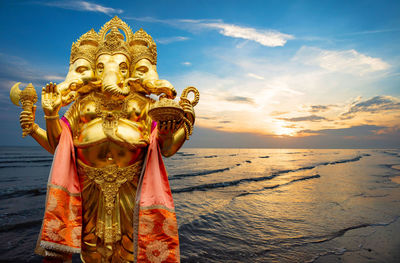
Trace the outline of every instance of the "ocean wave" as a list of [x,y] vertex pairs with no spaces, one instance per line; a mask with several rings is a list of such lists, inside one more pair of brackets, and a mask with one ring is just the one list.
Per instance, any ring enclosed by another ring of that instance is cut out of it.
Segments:
[[[340,237],[344,235],[349,231],[368,227],[387,226],[392,224],[396,222],[400,217],[398,216],[388,222],[378,223],[365,223],[352,226],[348,227],[329,233],[325,235],[305,236],[294,237],[290,238],[279,239],[275,241],[271,241],[270,246],[285,247],[292,249],[295,247],[307,246],[311,244],[318,244],[327,242]],[[313,262],[312,260],[307,262]]]
[[16,178],[2,178],[4,179],[0,179],[0,183],[6,183],[18,181],[17,180]]
[[383,151],[381,152],[387,155],[393,156],[400,157],[400,154],[396,152]]
[[231,169],[230,167],[226,167],[226,168],[217,169],[209,170],[205,170],[197,172],[192,173],[178,174],[172,175],[171,178],[168,178],[171,180],[183,178],[188,177],[192,177],[196,176],[207,175],[217,173],[219,173],[230,170]]
[[50,158],[50,157],[52,158],[51,156],[47,156],[33,155],[12,156],[8,155],[6,156],[0,156],[0,160],[4,159],[8,159],[12,160],[17,159],[31,159]]
[[357,194],[352,196],[353,197],[371,198],[381,198],[391,196],[388,194],[374,195],[370,194],[362,193],[361,194]]
[[[188,187],[176,189],[172,189],[172,193],[192,192],[193,191],[205,191],[209,189],[213,189],[218,188],[230,186],[235,186],[242,183],[247,182],[254,182],[270,180],[279,175],[277,174],[273,174],[273,175],[261,177],[247,178],[240,179],[232,181],[222,182],[207,184],[199,185]],[[314,176],[309,176],[293,180],[288,183],[280,185],[277,185],[265,187],[261,190],[270,189],[272,189],[298,181],[311,179],[320,177],[320,175],[312,175]],[[251,194],[249,193],[242,193],[241,195],[247,194]]]
[[51,158],[49,159],[32,160],[14,160],[0,161],[0,164],[15,163],[33,163],[52,162],[53,158]]
[[35,167],[50,167],[51,165],[50,161],[49,163],[41,165],[28,165],[30,166],[22,165],[3,165],[1,166],[0,164],[0,169],[7,168],[20,168]]
[[324,162],[318,163],[315,165],[314,165],[303,167],[296,169],[296,171],[312,169],[318,166],[323,166],[340,164],[354,162],[361,160],[363,157],[372,156],[369,154],[363,154],[361,155],[360,155],[350,159],[345,159],[329,162]]
[[24,228],[32,228],[36,226],[38,226],[42,224],[42,219],[36,219],[38,220],[33,220],[29,221],[16,223],[14,224],[0,225],[0,232],[5,232],[16,229],[20,230]]
[[43,188],[24,189],[20,189],[16,190],[16,189],[5,191],[0,192],[0,200],[2,200],[16,197],[20,197],[25,195],[34,196],[42,195],[46,194],[46,192],[47,188],[45,187]]
[[261,189],[250,192],[245,192],[241,193],[235,197],[247,196],[245,195],[255,194],[261,191],[267,190],[270,189],[274,189],[280,187],[289,185],[295,182],[318,178],[322,177],[318,174],[314,174],[316,175],[307,176],[295,179],[283,184],[279,184],[271,186],[264,187]]
[[196,155],[191,153],[177,152],[176,155],[185,156],[194,156]]
[[[191,173],[177,174],[171,175],[169,179],[169,180],[182,179],[180,178],[191,177],[200,176],[204,175],[208,175],[216,173],[221,173],[227,171],[228,171],[234,168],[242,165],[242,163],[236,163],[234,166],[217,169],[204,170]],[[251,163],[250,159],[243,162],[244,163]]]
[[390,225],[396,222],[400,217],[400,216],[397,216],[390,221],[385,223],[386,222],[378,223],[365,223],[353,226],[348,227],[334,232],[328,235],[324,236],[312,237],[317,240],[311,241],[308,243],[321,243],[329,241],[342,236],[347,232],[352,230],[369,227],[386,226]]
[[[315,168],[319,166],[333,165],[359,161],[365,156],[370,156],[370,154],[363,154],[356,157],[349,159],[345,159],[329,162],[325,162],[314,165],[306,166],[295,169],[280,170],[274,172],[268,176],[258,177],[244,178],[236,180],[230,181],[220,182],[208,184],[198,185],[183,188],[173,189],[172,192],[177,193],[197,191],[205,191],[209,189],[214,189],[224,187],[235,186],[242,183],[251,182],[270,180],[278,176],[283,174],[305,170],[310,170]],[[232,168],[222,168],[224,169],[209,170],[188,174],[174,175],[171,179],[176,179],[185,177],[190,176],[194,176],[207,175],[218,172],[218,173],[226,171]],[[248,160],[244,161],[248,163]]]

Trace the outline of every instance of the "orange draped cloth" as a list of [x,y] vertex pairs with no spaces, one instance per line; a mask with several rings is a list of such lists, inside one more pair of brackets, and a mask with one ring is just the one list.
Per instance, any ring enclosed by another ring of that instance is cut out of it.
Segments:
[[[136,196],[136,201],[134,215],[134,245],[135,262],[180,262],[178,229],[172,196],[168,180],[168,176],[162,159],[157,139],[157,128],[152,131],[144,168],[141,175]],[[76,166],[75,152],[71,134],[67,120],[63,118],[60,122],[62,127],[62,131],[59,143],[55,153],[49,177],[45,212],[41,231],[35,252],[44,256],[69,258],[71,253],[81,253],[82,217],[82,206],[81,191]]]
[[62,131],[59,143],[54,156],[53,162],[48,181],[45,212],[40,235],[35,252],[41,255],[51,257],[65,257],[65,253],[80,253],[81,249],[82,215],[82,208],[81,191],[75,161],[75,154],[72,137],[68,126],[64,121],[60,121],[62,127]]
[[135,218],[138,223],[138,227],[135,227],[135,234],[134,234],[136,262],[180,262],[179,240],[177,223],[173,200],[168,180],[168,176],[162,159],[157,139],[157,129],[154,129],[150,138],[150,145],[147,153],[145,170],[139,181],[136,199]]

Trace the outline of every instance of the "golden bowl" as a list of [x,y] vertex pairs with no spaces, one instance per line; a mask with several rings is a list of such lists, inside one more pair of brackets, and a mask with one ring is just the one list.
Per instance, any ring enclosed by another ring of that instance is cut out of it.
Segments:
[[160,100],[154,103],[150,108],[148,113],[151,118],[155,121],[159,122],[174,121],[177,123],[181,122],[183,118],[184,112],[182,108],[180,107],[179,103],[171,99],[165,98],[160,98]]

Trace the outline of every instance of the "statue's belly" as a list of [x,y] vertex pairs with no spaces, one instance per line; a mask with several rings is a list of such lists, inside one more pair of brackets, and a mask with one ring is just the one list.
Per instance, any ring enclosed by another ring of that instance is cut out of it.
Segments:
[[[120,167],[128,166],[136,162],[138,159],[143,158],[143,141],[146,141],[141,130],[138,127],[130,125],[124,122],[120,122],[114,132],[108,133],[104,131],[101,119],[96,119],[82,126],[79,136],[73,141],[77,149],[77,158],[87,165],[94,167],[102,167],[112,165],[117,165]],[[137,143],[140,147],[135,147]]]

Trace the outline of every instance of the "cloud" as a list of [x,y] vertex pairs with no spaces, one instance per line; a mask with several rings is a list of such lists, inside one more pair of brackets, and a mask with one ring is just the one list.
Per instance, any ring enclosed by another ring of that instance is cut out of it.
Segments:
[[4,85],[6,84],[20,82],[27,83],[32,82],[36,84],[43,81],[45,73],[22,58],[6,54],[0,53],[0,74],[1,84],[0,88],[8,89],[11,88]]
[[275,47],[284,46],[287,42],[287,41],[295,38],[293,35],[287,34],[271,29],[257,29],[250,27],[245,27],[233,24],[224,23],[222,19],[159,19],[151,17],[124,17],[125,19],[129,19],[144,22],[157,23],[161,23],[176,27],[193,32],[197,32],[203,30],[217,30],[222,35],[229,37],[250,40],[258,43],[264,46]]
[[239,96],[229,96],[231,97],[226,97],[225,100],[231,102],[236,102],[243,103],[254,104],[254,100],[252,98]]
[[391,29],[385,29],[371,30],[355,32],[350,33],[342,34],[342,36],[348,36],[359,35],[376,34],[391,32],[393,32],[400,31],[400,29],[398,28],[393,28]]
[[264,77],[257,75],[253,73],[248,73],[247,76],[257,79],[262,80],[264,80]]
[[273,116],[278,116],[283,115],[289,113],[288,111],[280,112],[282,111],[273,111],[268,115]]
[[315,122],[324,120],[328,120],[324,117],[315,115],[312,115],[308,116],[297,117],[289,118],[281,118],[279,119],[291,122],[297,122],[308,121]]
[[182,62],[182,65],[186,66],[190,66],[193,64],[190,62]]
[[383,126],[369,125],[360,125],[358,126],[354,126],[347,128],[332,129],[310,130],[302,130],[301,133],[313,134],[326,135],[347,136],[362,136],[373,135],[377,134],[380,130],[388,128]]
[[9,103],[9,92],[11,87],[17,82],[21,82],[20,89],[24,88],[28,83],[32,83],[35,87],[39,95],[41,87],[45,85],[46,81],[60,81],[65,79],[59,76],[58,72],[50,70],[45,70],[23,59],[23,58],[2,53],[0,53],[0,105],[4,102]]
[[378,113],[384,111],[400,110],[400,99],[394,97],[388,96],[376,96],[372,98],[364,101],[354,103],[347,112],[341,114],[345,117],[349,115],[351,116],[352,115],[356,113],[361,112]]
[[98,4],[85,1],[57,1],[53,2],[49,2],[41,3],[43,5],[54,7],[71,10],[80,11],[98,12],[106,14],[106,15],[119,14],[123,13],[123,9],[115,9],[110,7],[106,7]]
[[58,80],[56,81],[61,81],[65,80],[65,77],[54,75],[45,75],[47,76],[43,76],[43,79],[50,81],[53,81]]
[[[309,67],[292,58],[281,60],[273,58],[259,51],[259,47],[252,45],[248,48],[255,48],[254,52],[235,48],[233,44],[228,49],[226,46],[203,50],[206,59],[212,60],[211,67],[205,69],[197,67],[192,67],[183,73],[177,73],[167,77],[177,89],[179,94],[179,89],[191,85],[199,89],[201,96],[200,102],[195,109],[198,116],[214,117],[211,119],[198,119],[195,124],[200,127],[214,129],[226,132],[247,132],[275,136],[308,136],[304,133],[298,134],[302,130],[342,129],[367,124],[385,127],[392,127],[400,124],[400,113],[388,113],[381,117],[371,117],[371,114],[359,114],[353,118],[343,119],[342,114],[348,111],[354,103],[363,102],[357,96],[377,92],[376,87],[382,83],[388,77],[384,74],[370,74],[366,77],[355,75],[332,72],[319,67]],[[219,123],[224,120],[229,120],[233,123]]]
[[201,116],[197,116],[196,119],[212,120],[217,119],[214,117]]
[[254,28],[248,27],[243,27],[236,25],[232,24],[220,23],[200,23],[202,26],[211,28],[219,30],[219,33],[225,36],[236,38],[239,38],[247,40],[251,40],[256,42],[264,46],[273,47],[284,46],[288,40],[294,39],[294,36],[287,34],[282,33],[278,31],[272,30],[258,30]]
[[155,41],[158,43],[163,44],[168,44],[176,42],[185,41],[189,39],[188,37],[180,36],[175,36],[173,37],[159,38]]
[[311,105],[310,107],[310,109],[311,107],[310,112],[316,113],[315,112],[325,111],[330,107],[326,105]]
[[[195,127],[193,135],[190,140],[186,142],[184,147],[199,147],[201,148],[208,147],[212,148],[217,146],[227,148],[298,148],[303,149],[331,148],[336,149],[340,148],[344,149],[353,148],[357,149],[364,148],[389,148],[400,147],[400,142],[398,139],[400,135],[400,130],[391,130],[389,134],[374,134],[382,127],[372,126],[356,126],[336,131],[332,130],[311,136],[292,137],[286,136],[279,136],[263,135],[258,133],[230,132],[224,132],[213,129],[209,129],[202,127]],[[340,135],[345,133],[346,136]]]
[[288,124],[290,125],[285,125],[284,128],[295,129],[293,128],[297,128],[300,127],[296,124]]
[[293,60],[306,65],[317,66],[331,72],[339,72],[362,76],[371,73],[386,70],[390,68],[390,65],[381,59],[368,56],[360,53],[353,49],[340,51],[332,50],[325,50],[315,47],[302,46],[297,52]]

